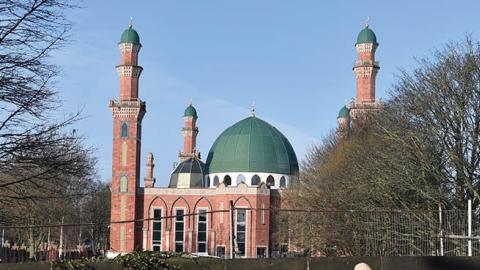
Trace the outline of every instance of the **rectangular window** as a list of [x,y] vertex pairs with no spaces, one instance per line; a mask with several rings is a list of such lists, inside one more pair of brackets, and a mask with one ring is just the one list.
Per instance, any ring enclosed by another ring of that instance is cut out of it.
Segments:
[[175,213],[175,240],[175,252],[183,252],[184,240],[184,210],[182,209],[177,209]]
[[202,253],[206,253],[207,251],[207,214],[205,209],[200,209],[199,208],[198,213],[197,238],[197,252]]
[[225,246],[217,246],[216,249],[216,256],[220,257],[221,258],[225,258]]
[[257,253],[256,251],[257,258],[266,258],[266,247],[257,247]]
[[237,253],[238,256],[245,256],[246,244],[246,210],[244,209],[237,209],[236,230]]
[[153,213],[152,230],[152,245],[153,251],[160,251],[161,249],[162,225],[162,220],[161,218],[162,214],[162,210],[160,209],[154,209]]

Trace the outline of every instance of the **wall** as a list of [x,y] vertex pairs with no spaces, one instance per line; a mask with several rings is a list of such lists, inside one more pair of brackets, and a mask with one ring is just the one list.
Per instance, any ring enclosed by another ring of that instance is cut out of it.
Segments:
[[[353,270],[355,265],[361,262],[365,262],[371,266],[372,270],[445,270],[456,269],[467,270],[480,269],[480,257],[333,257],[329,258],[316,258],[310,259],[309,264],[310,270]],[[180,265],[186,270],[192,269],[229,270],[241,270],[245,269],[266,270],[294,270],[307,269],[307,258],[277,259],[251,259],[233,260],[203,259],[195,260],[183,259],[170,259],[169,263]],[[4,269],[21,270],[25,269],[50,270],[50,263],[4,264],[0,264],[0,269]],[[94,263],[92,269],[102,270],[106,269],[121,270],[127,269],[114,264],[102,263]]]

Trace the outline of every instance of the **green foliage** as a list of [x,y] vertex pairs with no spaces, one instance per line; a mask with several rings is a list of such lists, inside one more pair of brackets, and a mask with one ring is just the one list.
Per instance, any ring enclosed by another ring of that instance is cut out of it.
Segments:
[[166,261],[170,258],[181,256],[181,253],[160,252],[150,251],[137,251],[121,256],[116,257],[113,261],[128,268],[133,269],[139,270],[160,269],[179,269],[181,268]]
[[[107,264],[111,265],[116,264],[127,269],[143,270],[158,269],[181,269],[181,267],[168,261],[168,259],[182,257],[187,258],[189,257],[181,253],[159,252],[153,251],[137,251],[124,255],[119,255],[113,259],[109,259],[102,257],[95,257],[87,259],[75,260],[63,260],[50,262],[51,269],[70,270],[92,270],[97,269],[99,264]],[[192,260],[197,264],[199,264],[195,258],[190,258]]]
[[77,260],[64,260],[54,261],[50,262],[51,268],[51,269],[70,270],[93,270],[96,268],[91,264],[98,262],[100,262],[109,261],[103,257],[93,257],[93,258]]

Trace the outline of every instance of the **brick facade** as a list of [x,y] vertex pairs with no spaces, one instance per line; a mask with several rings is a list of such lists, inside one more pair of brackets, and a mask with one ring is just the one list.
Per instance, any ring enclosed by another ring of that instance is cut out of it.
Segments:
[[[112,180],[111,221],[115,222],[133,220],[141,218],[136,210],[138,208],[137,191],[140,185],[140,175],[141,123],[145,110],[145,103],[138,98],[138,81],[142,68],[137,65],[138,53],[141,46],[132,44],[120,44],[120,48],[122,53],[122,63],[116,67],[120,77],[120,100],[110,100],[109,106],[112,111],[113,117]],[[112,223],[110,230],[110,246],[112,251],[117,252],[132,252],[136,247],[141,246],[141,240],[139,230],[140,226],[136,226],[135,222],[127,222],[125,223]]]
[[[145,104],[139,97],[139,78],[143,69],[138,64],[138,54],[142,45],[138,43],[126,43],[119,44],[121,52],[121,64],[116,67],[120,78],[120,87],[119,100],[111,100],[108,106],[112,109],[113,121],[112,186],[110,241],[110,253],[115,254],[131,252],[136,249],[170,251],[176,251],[176,242],[182,243],[182,252],[200,252],[200,244],[205,245],[204,253],[217,256],[220,249],[229,258],[231,247],[231,227],[237,236],[237,228],[245,228],[245,254],[241,257],[257,257],[257,247],[268,257],[271,244],[271,229],[269,208],[274,207],[279,200],[279,191],[270,190],[264,183],[254,187],[250,187],[243,183],[236,186],[226,186],[222,183],[215,187],[205,188],[155,188],[154,159],[152,154],[148,153],[144,188],[140,185],[141,126],[143,117],[146,111]],[[193,116],[185,115],[182,132],[184,139],[184,147],[179,156],[181,160],[193,156],[200,157],[196,147],[196,140],[198,132],[196,114]],[[233,217],[246,211],[245,221],[240,222],[235,219],[231,224],[230,215],[230,202],[234,204]],[[202,219],[202,227],[206,222],[206,229],[199,230],[200,226],[198,213],[200,209],[207,212],[206,219]],[[183,220],[176,223],[176,209],[184,209]],[[235,251],[240,251],[238,242],[244,236],[238,238]],[[183,227],[183,234],[176,230]],[[202,235],[206,235],[204,240]]]

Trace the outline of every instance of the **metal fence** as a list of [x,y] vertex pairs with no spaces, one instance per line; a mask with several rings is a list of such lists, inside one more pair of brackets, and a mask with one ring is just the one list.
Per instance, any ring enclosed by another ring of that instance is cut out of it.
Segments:
[[[269,255],[282,257],[307,255],[314,256],[472,256],[480,256],[480,214],[465,210],[448,210],[440,208],[434,211],[390,210],[359,211],[286,209],[259,209],[253,208],[246,210],[259,215],[263,212],[270,212],[270,229],[271,233]],[[27,240],[20,240],[17,236],[24,235],[32,237],[34,231],[32,227],[14,229],[17,239],[5,238],[0,244],[0,259],[4,262],[16,262],[34,260],[55,260],[59,257],[70,258],[78,258],[102,255],[108,248],[107,244],[101,244],[90,239],[93,234],[89,235],[84,232],[94,226],[107,226],[107,224],[83,224],[78,226],[70,224],[64,228],[52,226],[35,229],[35,239],[51,239],[56,245],[37,242],[35,250],[31,250]],[[99,238],[106,240],[101,243],[108,243],[108,230],[104,230]],[[213,211],[211,216],[215,221],[224,211]]]
[[281,210],[277,212],[277,242],[288,242],[290,252],[297,253],[308,251],[315,256],[471,256],[480,256],[480,216],[470,211],[470,218],[467,210],[445,210],[440,208],[436,211],[406,211],[402,210],[370,211],[315,211]]

